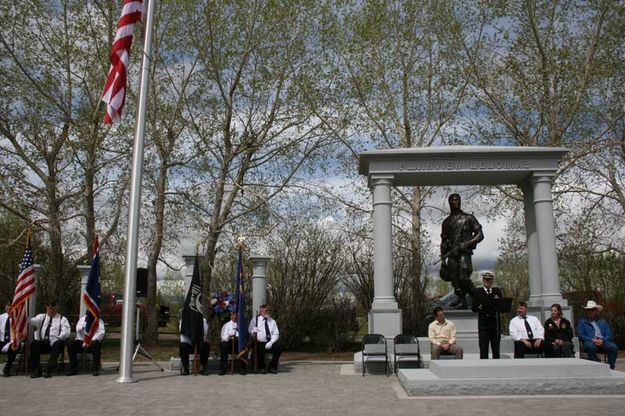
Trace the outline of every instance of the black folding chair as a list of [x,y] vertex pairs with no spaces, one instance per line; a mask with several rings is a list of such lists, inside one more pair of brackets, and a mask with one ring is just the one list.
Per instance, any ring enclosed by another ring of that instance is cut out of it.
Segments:
[[375,361],[382,361],[375,358],[384,357],[386,375],[389,376],[389,365],[386,340],[384,336],[379,334],[367,334],[362,339],[362,357],[363,377],[365,376],[366,370],[366,363],[371,358]]
[[417,338],[413,335],[401,334],[394,337],[394,371],[397,376],[397,371],[400,361],[410,361],[417,362],[417,368],[423,368],[423,364],[420,352],[420,347]]

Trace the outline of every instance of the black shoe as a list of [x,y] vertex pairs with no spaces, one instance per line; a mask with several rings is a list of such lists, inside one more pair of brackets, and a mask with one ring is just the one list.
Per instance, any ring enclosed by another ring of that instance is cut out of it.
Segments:
[[69,376],[73,376],[77,374],[77,371],[76,370],[72,370],[65,375]]
[[218,374],[220,376],[226,375],[227,373],[227,371],[225,370],[220,370]]
[[260,374],[266,374],[267,372],[265,368],[263,368],[259,370]]
[[43,371],[43,378],[50,378],[52,377],[49,371],[45,371],[44,373]]
[[38,378],[42,376],[42,372],[39,370],[40,371],[36,371],[32,373],[31,372],[30,378]]
[[273,368],[271,368],[270,370],[269,368],[269,373],[273,374],[277,374],[278,373],[277,369]]
[[186,376],[190,374],[189,369],[187,368],[182,368],[180,372],[182,376]]
[[3,371],[3,377],[10,377],[11,375],[10,370],[6,371]]
[[246,375],[247,373],[248,372],[244,369],[243,369],[239,371],[239,374],[242,375]]
[[98,376],[100,375],[99,370],[94,370],[92,373],[93,376]]

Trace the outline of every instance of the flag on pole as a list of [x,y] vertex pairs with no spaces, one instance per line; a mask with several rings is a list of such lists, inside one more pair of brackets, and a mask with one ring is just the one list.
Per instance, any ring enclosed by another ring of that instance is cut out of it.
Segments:
[[201,301],[202,291],[202,287],[199,272],[199,262],[196,254],[191,283],[185,301],[181,321],[181,334],[187,337],[192,343],[197,342],[202,342],[204,336],[203,313],[203,309]]
[[235,299],[236,297],[236,311],[238,316],[237,321],[237,327],[239,332],[238,345],[238,350],[242,352],[246,347],[249,334],[245,315],[245,308],[246,304],[245,301],[244,282],[242,256],[243,248],[240,244],[238,252]]
[[93,256],[92,263],[82,300],[86,306],[86,322],[84,342],[88,347],[90,345],[93,337],[96,333],[99,327],[100,315],[100,272],[99,245],[98,236],[96,236],[93,243]]
[[17,350],[21,341],[28,338],[27,328],[28,312],[26,306],[26,302],[35,292],[35,273],[33,265],[33,259],[31,243],[31,234],[29,229],[27,237],[27,244],[20,267],[19,275],[18,275],[13,299],[10,311],[11,327],[12,349]]
[[111,66],[104,89],[102,100],[107,104],[104,124],[121,122],[121,112],[125,102],[127,78],[127,71],[129,63],[129,58],[135,25],[141,19],[143,8],[142,0],[124,0],[122,11],[118,24],[115,38],[111,48],[110,58]]

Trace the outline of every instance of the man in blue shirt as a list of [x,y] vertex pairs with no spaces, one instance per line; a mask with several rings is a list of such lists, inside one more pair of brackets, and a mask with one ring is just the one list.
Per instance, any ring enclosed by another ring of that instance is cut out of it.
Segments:
[[577,333],[584,351],[587,355],[589,360],[598,361],[597,356],[597,352],[603,352],[607,354],[610,368],[614,370],[618,351],[618,347],[613,341],[613,335],[609,325],[605,320],[599,318],[599,314],[602,310],[602,306],[597,304],[594,300],[589,300],[584,308],[586,312],[586,318],[582,318],[579,322],[577,328]]

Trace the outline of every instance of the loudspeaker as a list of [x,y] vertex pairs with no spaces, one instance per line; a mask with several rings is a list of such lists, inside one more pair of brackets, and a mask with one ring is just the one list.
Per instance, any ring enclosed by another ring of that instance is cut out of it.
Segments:
[[138,268],[136,278],[136,297],[147,297],[147,288],[148,268]]

